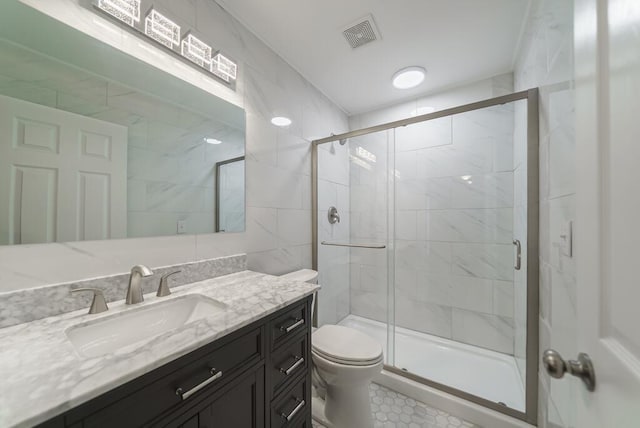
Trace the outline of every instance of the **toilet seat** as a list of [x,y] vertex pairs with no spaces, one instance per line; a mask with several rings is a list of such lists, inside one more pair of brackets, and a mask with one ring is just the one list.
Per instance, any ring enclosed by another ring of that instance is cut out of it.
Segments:
[[383,350],[381,345],[370,337],[351,328],[335,325],[324,325],[316,330],[312,336],[312,352],[317,356],[325,359],[334,363],[349,366],[366,366],[378,364],[383,360]]

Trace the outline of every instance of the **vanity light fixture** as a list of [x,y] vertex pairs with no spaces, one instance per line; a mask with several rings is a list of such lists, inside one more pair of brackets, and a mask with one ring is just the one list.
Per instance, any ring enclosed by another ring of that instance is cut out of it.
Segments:
[[213,58],[211,64],[211,72],[215,74],[219,77],[227,81],[227,82],[231,79],[235,80],[237,77],[237,64],[230,59],[223,55],[222,53],[218,52]]
[[271,119],[271,123],[276,126],[281,127],[285,127],[289,126],[293,122],[289,118],[281,116],[276,116]]
[[421,84],[424,80],[426,74],[426,70],[422,67],[417,66],[405,67],[407,68],[402,69],[395,73],[392,80],[393,86],[399,89],[407,89],[415,87]]
[[189,32],[182,41],[181,48],[181,54],[186,58],[204,68],[209,68],[212,58],[212,48],[207,44],[196,37]]
[[100,9],[121,21],[133,27],[136,23],[140,21],[140,10],[141,0],[94,0],[94,4]]
[[155,40],[171,49],[180,44],[180,26],[175,23],[154,9],[151,9],[147,15],[145,21],[145,34]]
[[[166,47],[174,54],[206,71],[208,76],[212,76],[234,88],[238,72],[238,64],[203,40],[195,36],[192,30],[183,28],[167,16],[151,5],[143,21],[141,19],[141,6],[143,0],[91,0],[94,11],[97,9],[126,24],[136,33],[141,33]],[[139,44],[143,49],[152,50],[155,46],[149,49],[145,46]],[[154,52],[158,56],[161,52]],[[146,4],[148,0],[144,0]]]
[[204,138],[205,142],[209,144],[216,145],[222,144],[222,141],[219,140],[214,138]]

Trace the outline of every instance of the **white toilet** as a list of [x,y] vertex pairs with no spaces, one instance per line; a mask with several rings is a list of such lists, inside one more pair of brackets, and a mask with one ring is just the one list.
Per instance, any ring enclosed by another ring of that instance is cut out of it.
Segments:
[[[314,372],[313,383],[319,395],[313,399],[312,410],[314,419],[329,428],[371,428],[373,424],[369,398],[369,385],[374,376],[381,371],[383,364],[383,350],[381,345],[370,337],[354,329],[337,325],[325,325],[313,331],[312,338],[312,359]],[[312,283],[317,283],[318,272],[305,269],[281,276],[287,279]]]

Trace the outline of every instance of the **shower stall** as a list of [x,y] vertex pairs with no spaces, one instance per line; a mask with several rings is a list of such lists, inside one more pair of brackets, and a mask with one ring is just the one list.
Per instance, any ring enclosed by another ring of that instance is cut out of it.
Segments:
[[385,370],[535,424],[537,410],[538,284],[538,91],[534,89],[316,140],[312,148],[313,199],[313,261],[323,288],[318,296],[317,324],[342,324],[362,331],[379,340],[385,351]]

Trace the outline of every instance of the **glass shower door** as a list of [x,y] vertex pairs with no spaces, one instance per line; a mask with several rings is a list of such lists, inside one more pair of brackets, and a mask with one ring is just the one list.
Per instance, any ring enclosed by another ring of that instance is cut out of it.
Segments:
[[[526,325],[519,325],[516,308],[526,311],[526,296],[516,292],[515,241],[526,247],[526,200],[518,189],[526,189],[526,162],[521,160],[526,154],[526,133],[520,136],[515,103],[507,103],[395,128],[395,248],[394,295],[395,367],[443,387],[456,390],[524,412],[524,350],[520,348],[526,338]],[[524,275],[521,288],[527,290]],[[523,104],[526,112],[526,101],[517,101]]]
[[[323,288],[319,294],[318,325],[330,323],[353,327],[368,334],[380,342],[384,349],[385,359],[389,363],[389,328],[390,312],[389,295],[392,289],[387,278],[394,271],[389,268],[389,238],[390,191],[389,168],[391,164],[393,131],[387,130],[345,140],[318,145],[318,268],[320,275],[319,281]],[[331,223],[327,214],[334,206],[341,220]]]

